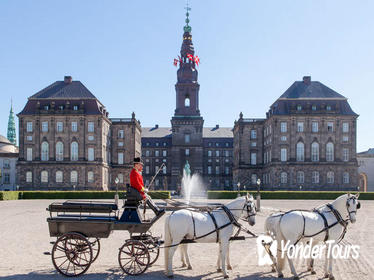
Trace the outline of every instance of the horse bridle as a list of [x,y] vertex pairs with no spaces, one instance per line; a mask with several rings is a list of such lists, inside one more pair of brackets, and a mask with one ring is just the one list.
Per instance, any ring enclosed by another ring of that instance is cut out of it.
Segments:
[[255,211],[256,209],[252,204],[255,202],[248,200],[247,199],[246,197],[246,203],[243,207],[243,212],[246,207],[247,215],[246,219],[247,217],[247,219],[251,217],[256,215],[256,211]]
[[[358,209],[360,209],[361,205],[360,202],[357,201],[357,197],[354,195],[347,198],[346,205],[349,220],[351,220],[351,215],[352,213],[356,214]],[[350,211],[349,208],[350,207],[349,202],[352,200],[357,202],[356,209],[357,210]]]

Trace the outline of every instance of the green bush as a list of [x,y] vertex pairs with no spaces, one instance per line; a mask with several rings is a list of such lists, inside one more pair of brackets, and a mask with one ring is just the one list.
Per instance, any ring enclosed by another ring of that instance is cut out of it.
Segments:
[[[347,192],[319,191],[261,191],[261,198],[264,199],[309,199],[324,200],[322,199],[331,200],[335,199],[339,196]],[[208,199],[233,199],[237,197],[238,191],[208,191]],[[360,193],[360,200],[374,200],[374,192],[367,192],[365,193]],[[254,196],[256,195],[256,191],[250,191],[249,193]],[[240,191],[240,195],[244,195],[248,192],[245,191]]]
[[19,196],[19,193],[21,192],[15,191],[0,191],[0,201],[3,200],[18,200]]

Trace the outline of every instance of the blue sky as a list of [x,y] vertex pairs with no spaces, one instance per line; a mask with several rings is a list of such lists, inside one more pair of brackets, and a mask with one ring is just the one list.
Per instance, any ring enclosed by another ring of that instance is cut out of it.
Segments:
[[[358,152],[374,146],[374,130],[372,125],[374,98],[374,16],[374,1],[350,1],[316,0],[280,1],[250,0],[234,1],[190,0],[191,12],[190,18],[195,52],[202,60],[199,67],[200,99],[200,108],[206,126],[232,126],[240,111],[247,117],[263,117],[271,104],[296,80],[301,80],[303,75],[309,75],[347,97],[354,111],[360,115],[358,122]],[[185,0],[139,1],[35,1],[1,0],[0,5],[0,92],[2,101],[0,105],[0,134],[6,135],[7,123],[11,96],[17,113],[21,111],[29,96],[57,80],[62,80],[64,75],[72,75],[74,80],[80,80],[108,109],[111,117],[129,117],[133,110],[143,126],[169,126],[175,107],[176,68],[171,63],[180,52],[185,15]]]

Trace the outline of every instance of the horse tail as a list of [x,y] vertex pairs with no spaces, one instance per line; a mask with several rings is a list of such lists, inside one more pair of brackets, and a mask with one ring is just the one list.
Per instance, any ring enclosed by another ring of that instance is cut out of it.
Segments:
[[164,224],[164,233],[165,237],[164,244],[164,248],[165,266],[165,270],[167,273],[169,261],[169,247],[172,243],[172,239],[171,235],[170,228],[169,224],[171,215],[167,217]]

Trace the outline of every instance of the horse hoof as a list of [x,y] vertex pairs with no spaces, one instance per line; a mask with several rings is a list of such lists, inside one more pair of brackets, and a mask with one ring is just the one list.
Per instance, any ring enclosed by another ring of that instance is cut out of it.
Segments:
[[335,280],[335,277],[333,275],[329,275],[329,280]]
[[294,280],[298,280],[301,279],[297,276],[294,276],[293,279]]
[[222,272],[222,269],[218,268],[217,271],[218,272]]
[[181,267],[182,268],[187,267],[187,265],[186,264],[182,264]]
[[316,274],[316,271],[312,270],[311,269],[311,274],[314,275]]
[[174,275],[167,275],[168,278],[174,278]]
[[324,274],[324,278],[329,278],[329,274]]
[[228,265],[227,268],[228,270],[232,270],[232,266],[230,265]]
[[274,268],[272,268],[271,272],[276,272],[276,269]]
[[282,274],[278,274],[278,278],[284,278],[284,275]]
[[192,266],[188,266],[187,269],[188,270],[192,270]]
[[228,279],[230,277],[228,275],[224,275],[224,279]]

